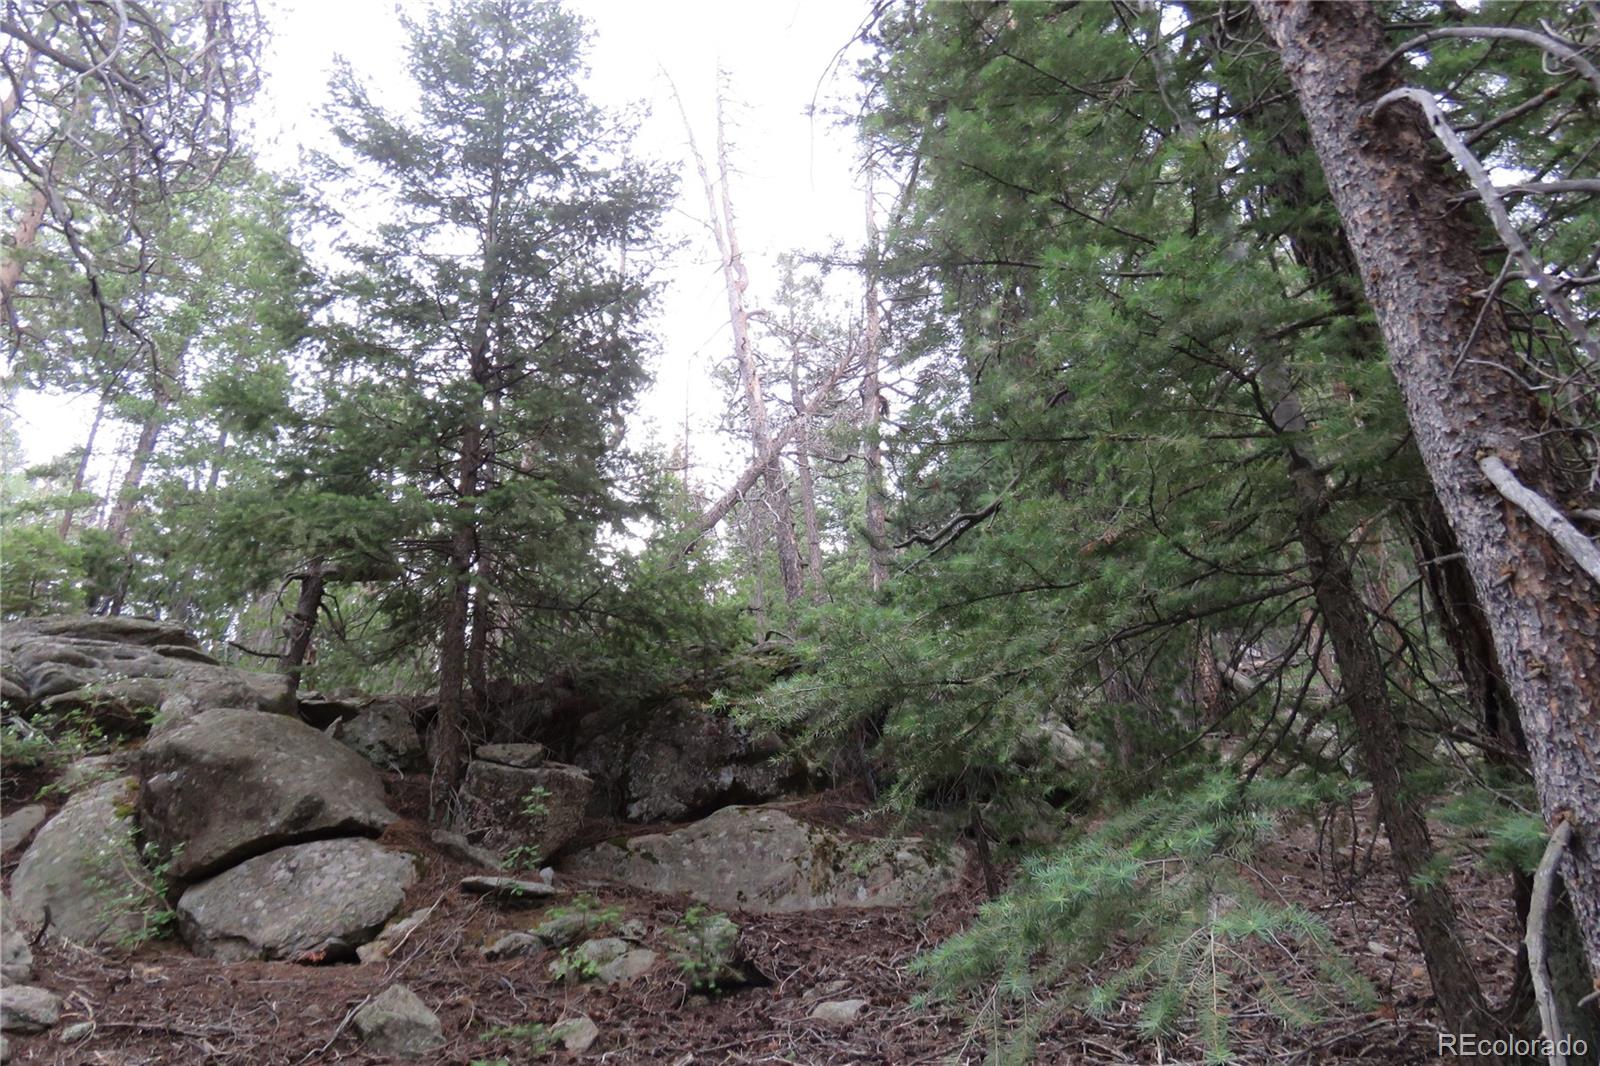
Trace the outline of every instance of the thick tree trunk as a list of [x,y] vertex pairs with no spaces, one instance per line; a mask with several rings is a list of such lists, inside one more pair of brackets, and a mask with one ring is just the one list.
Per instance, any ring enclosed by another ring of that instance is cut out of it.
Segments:
[[1595,583],[1528,517],[1501,497],[1479,467],[1481,457],[1497,457],[1545,498],[1562,499],[1560,480],[1536,438],[1538,400],[1508,371],[1516,359],[1499,305],[1483,301],[1492,284],[1476,251],[1480,230],[1453,199],[1463,186],[1431,159],[1431,137],[1413,105],[1402,101],[1375,115],[1374,103],[1398,82],[1382,65],[1389,49],[1377,9],[1361,3],[1257,2],[1257,10],[1278,48],[1303,111],[1385,339],[1418,445],[1478,589],[1510,689],[1517,701],[1543,810],[1550,822],[1570,816],[1576,838],[1562,871],[1576,909],[1592,971],[1600,972],[1600,683],[1600,600]]
[[299,577],[300,586],[296,604],[284,621],[284,649],[279,660],[278,669],[288,680],[291,694],[298,693],[322,602],[326,578],[324,557],[315,557],[309,561]]
[[431,810],[435,818],[441,815],[457,790],[464,767],[465,733],[464,704],[472,575],[475,551],[475,526],[472,510],[477,491],[481,429],[475,421],[466,426],[462,439],[457,485],[457,504],[461,514],[451,535],[449,563],[450,581],[440,640],[438,707],[432,756]]
[[862,386],[865,481],[865,522],[869,556],[868,563],[869,589],[874,595],[883,588],[888,576],[885,496],[881,444],[881,427],[884,402],[880,387],[881,313],[878,290],[878,233],[874,210],[871,176],[869,168],[866,205],[867,245],[864,348],[864,370]]

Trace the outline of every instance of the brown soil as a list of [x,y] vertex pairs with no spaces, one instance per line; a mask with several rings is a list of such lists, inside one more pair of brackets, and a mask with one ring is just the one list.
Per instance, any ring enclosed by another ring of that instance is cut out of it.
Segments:
[[[424,875],[407,900],[407,910],[433,906],[432,916],[384,963],[373,965],[221,964],[193,957],[171,941],[108,956],[49,944],[35,947],[36,982],[65,997],[62,1022],[51,1034],[10,1038],[12,1062],[104,1065],[373,1063],[390,1061],[364,1051],[349,1022],[358,1006],[394,982],[406,983],[438,1012],[450,1042],[426,1062],[464,1066],[475,1062],[651,1064],[902,1064],[982,1061],[987,1039],[969,1026],[971,1004],[922,1008],[913,1002],[924,987],[906,968],[910,959],[968,923],[983,899],[977,871],[925,915],[906,910],[844,910],[798,915],[738,915],[744,951],[768,983],[709,998],[694,994],[672,959],[670,935],[686,902],[610,886],[557,880],[569,892],[591,891],[600,904],[645,922],[661,962],[639,981],[610,988],[556,983],[545,972],[554,955],[488,963],[480,948],[502,932],[536,925],[540,910],[505,908],[454,888],[470,870],[436,852],[420,819],[423,792],[415,782],[392,779],[391,799],[406,817],[385,839],[422,853]],[[1240,1063],[1438,1063],[1429,988],[1401,910],[1403,898],[1385,868],[1382,842],[1367,856],[1364,841],[1344,842],[1335,858],[1310,827],[1287,836],[1260,855],[1254,872],[1267,893],[1318,912],[1380,995],[1372,1013],[1343,1012],[1293,1031],[1257,1007],[1247,984],[1232,990],[1233,1046]],[[1135,1002],[1106,1017],[1092,1017],[1070,1006],[1044,1027],[1034,1062],[1068,1064],[1201,1064],[1204,1048],[1189,1036],[1156,1040],[1141,1033]],[[1454,881],[1470,945],[1500,996],[1510,980],[1515,939],[1504,880],[1464,866]],[[582,1058],[496,1031],[581,1014],[597,1022],[602,1036]],[[865,998],[870,1004],[857,1025],[839,1030],[807,1018],[819,999]],[[1287,954],[1257,960],[1291,986],[1305,977],[1303,963]],[[829,821],[844,822],[849,805],[836,796],[809,800],[803,809]],[[69,1048],[58,1041],[62,1028],[85,1019],[96,1026],[90,1036]]]

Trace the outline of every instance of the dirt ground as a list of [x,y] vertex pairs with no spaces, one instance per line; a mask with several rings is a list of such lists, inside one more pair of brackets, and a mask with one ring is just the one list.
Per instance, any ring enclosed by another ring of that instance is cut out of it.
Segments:
[[[51,1034],[9,1038],[13,1063],[133,1065],[214,1063],[235,1066],[388,1062],[364,1050],[349,1021],[357,1008],[394,982],[404,982],[440,1015],[449,1042],[426,1061],[457,1066],[475,1063],[742,1064],[915,1064],[982,1062],[988,1039],[969,1022],[986,1001],[928,1007],[914,1002],[924,986],[906,969],[910,959],[965,925],[984,899],[978,871],[929,910],[853,910],[765,916],[737,914],[745,954],[766,981],[710,998],[695,994],[671,958],[671,932],[688,903],[613,886],[557,879],[567,893],[583,892],[643,923],[662,961],[637,981],[607,988],[554,982],[545,971],[554,955],[489,962],[481,948],[501,933],[535,925],[541,910],[508,908],[458,891],[457,880],[473,871],[438,853],[427,840],[415,782],[392,778],[391,800],[404,817],[385,837],[422,853],[424,875],[409,896],[406,911],[432,906],[432,914],[386,962],[372,965],[222,964],[192,957],[174,941],[109,956],[50,944],[35,947],[36,982],[65,997],[62,1021]],[[1379,994],[1377,1010],[1339,1012],[1305,1028],[1291,1030],[1258,1006],[1246,986],[1235,990],[1232,1044],[1238,1061],[1251,1064],[1438,1063],[1428,983],[1404,920],[1402,895],[1385,868],[1385,845],[1360,839],[1322,848],[1315,827],[1304,827],[1265,849],[1254,870],[1265,891],[1319,913]],[[1156,1041],[1141,1033],[1135,1001],[1105,1017],[1093,1017],[1069,1005],[1045,1025],[1032,1061],[1055,1064],[1201,1064],[1205,1050],[1192,1036]],[[1489,877],[1464,864],[1455,883],[1469,941],[1496,995],[1504,995],[1512,973],[1515,939],[1504,877]],[[497,1031],[530,1023],[550,1023],[579,1014],[591,1016],[601,1034],[582,1057]],[[838,1029],[808,1018],[818,1000],[862,998],[870,1003],[855,1025]],[[806,805],[811,816],[838,823],[853,810],[849,800],[831,796]],[[94,1022],[90,1036],[69,1047],[59,1042],[61,1030],[80,1020]],[[1290,984],[1302,968],[1291,957],[1280,962]]]

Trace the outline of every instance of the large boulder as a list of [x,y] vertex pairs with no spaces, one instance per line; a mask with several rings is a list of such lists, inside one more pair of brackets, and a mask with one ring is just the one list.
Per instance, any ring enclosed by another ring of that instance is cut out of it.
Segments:
[[412,722],[411,712],[406,706],[393,700],[375,699],[361,703],[356,714],[340,721],[334,732],[335,737],[378,767],[402,771],[422,770],[426,761],[422,741]]
[[803,822],[776,808],[735,806],[721,809],[705,819],[666,833],[642,835],[580,851],[566,860],[562,871],[574,877],[608,879],[653,892],[687,895],[714,906],[760,913],[804,911],[836,907],[903,906],[929,900],[956,884],[966,859],[960,848],[940,846],[919,838],[855,840],[834,829]]
[[185,725],[148,743],[140,754],[139,816],[146,837],[171,859],[171,876],[189,882],[279,846],[341,834],[374,836],[397,817],[385,806],[382,782],[373,767],[354,752],[297,719],[236,709],[217,709],[204,712]]
[[33,804],[17,809],[10,814],[0,818],[0,858],[6,857],[25,843],[47,816],[47,810],[43,805]]
[[[480,748],[465,772],[455,828],[470,835],[479,837],[489,846],[509,853],[520,848],[523,864],[532,865],[557,851],[575,836],[583,820],[593,786],[590,777],[577,767],[556,763],[529,766],[498,762],[484,756],[502,755],[525,764],[530,760],[531,745],[491,745]],[[497,748],[517,749],[509,753],[496,752]]]
[[0,907],[0,984],[24,984],[33,978],[33,955],[27,939],[11,920],[9,902]]
[[68,616],[8,622],[0,636],[0,658],[6,662],[6,699],[52,712],[79,711],[89,713],[112,731],[140,733],[171,698],[182,694],[203,707],[239,707],[279,714],[292,714],[296,706],[286,677],[223,666],[199,650],[196,641],[179,626],[142,619]]
[[574,745],[574,761],[596,779],[602,814],[620,814],[634,821],[682,820],[726,805],[757,803],[773,799],[804,786],[804,771],[796,761],[783,755],[777,737],[751,735],[727,716],[679,701],[657,710],[647,720],[599,711],[581,721]]
[[268,959],[322,961],[355,958],[356,948],[372,939],[398,910],[417,874],[413,858],[364,839],[330,839],[284,847],[249,860],[185,890],[177,905],[180,935],[195,953],[225,961]]
[[45,930],[51,936],[82,944],[94,944],[138,937],[145,931],[148,919],[164,905],[152,895],[154,886],[141,863],[132,820],[135,781],[125,776],[78,793],[37,832],[11,878],[12,918],[27,932]]

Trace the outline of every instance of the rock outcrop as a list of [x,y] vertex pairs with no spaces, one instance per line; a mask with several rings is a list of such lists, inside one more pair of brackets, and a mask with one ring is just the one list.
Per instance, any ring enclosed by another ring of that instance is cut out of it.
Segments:
[[24,929],[86,945],[109,942],[140,935],[147,921],[146,906],[161,907],[161,901],[149,899],[150,891],[135,843],[135,828],[131,820],[136,782],[127,776],[79,792],[36,833],[11,879],[13,919]]
[[47,817],[47,810],[43,805],[33,804],[18,809],[0,819],[0,858],[6,857],[26,843]]
[[588,775],[574,766],[545,762],[543,750],[537,745],[505,744],[480,746],[465,773],[456,828],[503,852],[515,848],[526,849],[522,858],[531,864],[555,853],[575,836],[585,815],[593,785]]
[[135,735],[143,733],[171,700],[180,696],[201,708],[237,707],[277,714],[292,714],[296,706],[286,678],[279,675],[253,672],[219,664],[199,650],[197,642],[178,625],[133,618],[68,616],[7,622],[0,640],[7,700],[49,711],[79,710],[93,715],[108,731]]
[[8,985],[0,996],[0,1031],[25,1034],[41,1032],[54,1026],[60,1018],[61,997],[43,988],[25,985]]
[[774,807],[727,807],[702,820],[666,833],[643,835],[581,851],[567,859],[560,868],[571,877],[609,879],[654,892],[686,895],[714,906],[761,913],[803,911],[835,907],[905,906],[931,899],[954,885],[964,864],[963,852],[917,838],[857,841],[831,828],[808,824]]
[[148,743],[140,756],[139,816],[146,838],[171,857],[171,876],[189,882],[282,845],[341,834],[374,836],[397,817],[384,805],[382,781],[370,764],[349,749],[295,718],[234,709],[207,710],[185,725]]
[[180,934],[196,954],[223,960],[276,959],[328,961],[354,957],[357,947],[371,939],[398,910],[417,875],[413,858],[364,839],[337,839],[289,846],[258,856],[185,890],[177,906]]
[[681,820],[725,805],[757,803],[776,798],[804,786],[806,777],[797,762],[781,755],[781,743],[773,736],[753,737],[725,715],[683,703],[673,703],[643,721],[606,712],[592,713],[579,724],[573,760],[597,781],[598,814],[618,814],[635,821]]

